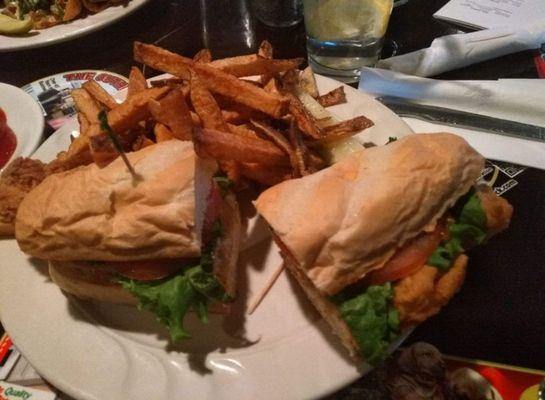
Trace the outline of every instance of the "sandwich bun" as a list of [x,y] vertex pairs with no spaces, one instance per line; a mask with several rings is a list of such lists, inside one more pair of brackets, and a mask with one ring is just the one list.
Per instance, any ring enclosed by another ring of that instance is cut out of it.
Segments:
[[117,284],[112,282],[114,275],[105,271],[102,273],[94,266],[86,262],[74,262],[66,261],[62,262],[54,261],[49,261],[49,275],[53,282],[61,289],[65,292],[84,300],[92,300],[111,303],[134,305],[138,304],[137,298]]
[[345,287],[362,279],[368,272],[383,267],[399,248],[422,232],[433,230],[437,222],[450,207],[474,185],[484,165],[484,158],[463,139],[453,134],[438,133],[409,135],[385,146],[375,147],[358,152],[328,168],[303,178],[286,181],[265,191],[255,202],[258,212],[263,216],[298,266],[322,295],[334,295]]
[[196,157],[191,143],[174,140],[156,144],[127,155],[137,174],[143,178],[137,185],[120,157],[101,170],[97,165],[89,165],[49,176],[25,197],[18,210],[15,223],[16,238],[22,251],[37,258],[59,261],[125,261],[170,258],[188,258],[200,256],[201,243],[195,229],[195,193],[194,174]]

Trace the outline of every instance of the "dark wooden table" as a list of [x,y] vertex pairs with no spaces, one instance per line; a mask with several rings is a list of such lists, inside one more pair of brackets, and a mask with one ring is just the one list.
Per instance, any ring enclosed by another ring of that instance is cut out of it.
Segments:
[[[516,177],[519,184],[505,195],[516,209],[510,230],[495,238],[487,245],[470,253],[471,259],[467,280],[461,292],[441,313],[416,329],[409,342],[421,340],[434,344],[444,353],[463,357],[480,359],[545,370],[545,245],[545,190],[545,171],[528,169]],[[209,47],[215,57],[254,52],[262,39],[268,39],[275,48],[277,57],[305,56],[305,36],[303,23],[288,29],[271,29],[254,21],[246,3],[232,0],[152,0],[137,12],[112,26],[79,39],[40,49],[0,54],[0,81],[20,86],[53,73],[86,68],[103,69],[127,75],[132,64],[132,42],[136,40],[156,44],[191,57],[203,47]],[[447,0],[412,0],[407,4],[394,9],[387,37],[398,43],[398,53],[404,53],[428,46],[435,37],[456,32],[456,27],[435,20],[431,17]],[[437,78],[458,79],[537,78],[531,52],[522,52],[443,74]],[[201,8],[203,4],[214,4],[205,13]],[[240,27],[241,18],[245,20],[245,28]]]

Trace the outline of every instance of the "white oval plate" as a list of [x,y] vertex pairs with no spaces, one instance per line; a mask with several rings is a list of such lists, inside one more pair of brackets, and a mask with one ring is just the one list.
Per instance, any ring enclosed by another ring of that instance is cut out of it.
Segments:
[[41,30],[33,30],[28,35],[20,36],[6,36],[0,35],[0,52],[19,50],[42,47],[47,46],[76,38],[105,27],[113,23],[118,20],[127,16],[145,4],[148,0],[132,0],[125,5],[112,6],[96,14],[88,15],[83,18],[78,18],[72,21]]
[[[169,345],[166,332],[149,313],[123,306],[87,303],[67,298],[49,279],[43,262],[32,260],[20,252],[14,240],[0,241],[0,318],[16,345],[43,377],[63,391],[78,399],[143,399],[173,398],[180,399],[299,399],[320,397],[347,385],[370,369],[367,365],[358,367],[346,357],[346,351],[316,313],[296,284],[286,273],[282,274],[259,308],[250,316],[245,313],[246,306],[261,289],[281,262],[277,249],[268,238],[246,249],[240,255],[239,295],[231,316],[212,316],[209,325],[203,325],[191,314],[187,319],[187,326],[194,337],[176,346]],[[404,136],[412,132],[400,118],[369,96],[346,86],[348,104],[336,106],[334,110],[339,117],[346,118],[364,114],[376,122],[364,140],[385,143],[389,136]],[[44,160],[51,159],[58,151],[66,148],[70,134],[78,125],[73,124],[62,128],[39,149],[35,156]],[[318,83],[322,93],[334,88],[340,83],[319,76]],[[250,233],[262,232],[263,222],[257,222]],[[400,340],[391,347],[399,346]]]
[[14,133],[17,139],[17,146],[10,160],[12,160],[20,156],[27,157],[31,155],[36,149],[42,140],[44,127],[44,119],[42,110],[38,103],[29,95],[23,90],[11,85],[0,83],[0,108],[4,110],[7,118],[7,123]]

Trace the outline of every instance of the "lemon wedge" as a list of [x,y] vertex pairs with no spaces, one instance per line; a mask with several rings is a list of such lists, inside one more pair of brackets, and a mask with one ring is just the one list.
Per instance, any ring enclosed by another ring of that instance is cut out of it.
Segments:
[[22,20],[16,19],[0,13],[0,34],[9,35],[15,35],[24,34],[28,32],[33,28],[33,23],[29,16]]
[[379,38],[383,37],[386,31],[393,4],[393,0],[326,0],[316,2],[307,13],[306,27],[310,35],[319,40],[341,40],[356,39]]

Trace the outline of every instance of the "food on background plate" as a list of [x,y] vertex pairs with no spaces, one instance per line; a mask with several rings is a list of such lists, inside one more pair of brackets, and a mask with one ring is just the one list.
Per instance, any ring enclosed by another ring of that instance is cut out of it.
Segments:
[[14,35],[26,33],[32,29],[45,29],[63,23],[71,21],[86,14],[91,14],[99,12],[111,6],[121,4],[126,0],[3,0],[3,5],[0,17],[0,34]]
[[19,207],[16,220],[16,238],[21,249],[29,255],[49,261],[49,272],[52,279],[60,288],[80,298],[118,303],[139,304],[154,312],[169,329],[173,342],[188,335],[182,324],[185,313],[192,308],[205,320],[208,303],[228,304],[236,295],[236,265],[240,228],[238,205],[234,197],[219,178],[215,178],[217,167],[214,162],[199,160],[195,155],[191,142],[174,140],[149,146],[126,155],[142,181],[135,183],[122,160],[118,158],[103,169],[94,164],[51,175],[27,195]]
[[288,268],[312,302],[337,335],[353,357],[374,363],[380,360],[391,342],[403,328],[420,322],[437,313],[459,289],[464,279],[467,262],[465,251],[508,227],[513,207],[486,187],[474,186],[484,164],[484,158],[459,137],[449,133],[409,135],[385,146],[374,147],[351,155],[330,167],[309,176],[284,182],[263,192],[255,202],[256,208],[269,224]]

